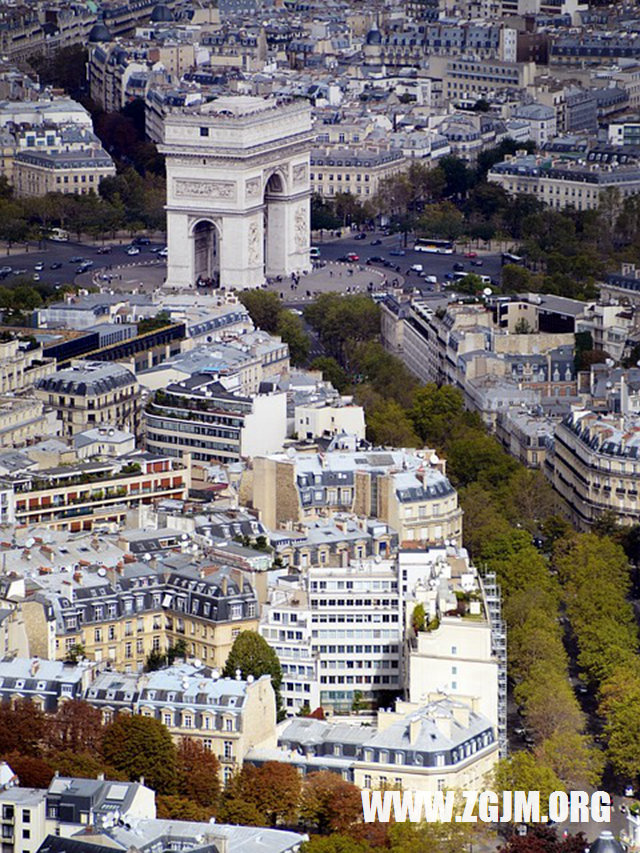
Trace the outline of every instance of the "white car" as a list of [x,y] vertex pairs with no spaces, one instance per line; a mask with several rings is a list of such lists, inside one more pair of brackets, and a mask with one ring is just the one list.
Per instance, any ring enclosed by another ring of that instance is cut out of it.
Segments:
[[166,246],[160,250],[157,254],[161,257],[167,257],[168,255],[168,249]]
[[127,249],[127,255],[132,256],[140,254],[140,249],[134,246],[132,246]]

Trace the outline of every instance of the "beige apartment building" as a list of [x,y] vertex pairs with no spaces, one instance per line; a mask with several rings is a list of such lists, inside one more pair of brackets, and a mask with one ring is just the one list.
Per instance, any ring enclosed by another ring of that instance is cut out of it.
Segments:
[[32,387],[39,381],[44,379],[54,373],[56,369],[56,361],[52,358],[43,358],[43,347],[25,338],[16,337],[5,341],[0,341],[0,395],[12,394]]
[[458,504],[458,495],[445,475],[445,463],[431,451],[378,450],[369,452],[345,452],[282,454],[254,457],[253,468],[246,472],[241,485],[241,500],[246,500],[259,511],[263,522],[271,529],[329,517],[338,512],[347,512],[362,516],[378,518],[397,531],[400,542],[438,543],[446,540],[461,541],[462,512]]
[[572,412],[556,427],[552,453],[547,456],[545,472],[571,512],[572,520],[579,529],[586,530],[605,512],[614,511],[623,524],[637,524],[640,517],[640,459],[638,455],[640,444],[640,421],[637,414],[624,416],[612,414],[603,415],[586,410]]
[[256,593],[241,570],[212,567],[208,573],[197,571],[182,561],[179,568],[173,567],[169,558],[164,562],[127,562],[113,570],[81,565],[71,576],[45,572],[29,579],[26,586],[26,598],[21,603],[31,653],[54,659],[64,659],[74,647],[81,646],[88,660],[109,662],[116,669],[126,672],[141,672],[151,652],[163,653],[180,642],[188,655],[212,667],[223,668],[236,636],[241,631],[258,629],[258,603]]
[[89,150],[82,151],[52,152],[20,151],[13,160],[13,182],[16,194],[20,197],[39,197],[51,192],[67,194],[86,194],[93,192],[97,194],[101,181],[105,178],[115,176],[116,170],[112,158],[103,150]]
[[605,165],[594,162],[583,162],[555,161],[535,155],[517,155],[493,166],[488,175],[488,180],[500,186],[510,195],[529,194],[535,196],[546,205],[559,209],[570,207],[580,210],[598,209],[603,192],[614,191],[618,194],[621,202],[627,197],[640,192],[640,168],[636,166]]
[[145,674],[124,676],[120,673],[102,672],[85,693],[86,700],[101,710],[105,723],[121,713],[134,713],[160,720],[177,742],[187,737],[198,741],[219,759],[221,781],[225,782],[241,768],[246,754],[254,747],[276,747],[276,715],[275,696],[269,675],[245,680],[218,677],[220,672],[203,667],[196,662],[188,662]]
[[104,423],[139,435],[140,428],[140,387],[134,374],[118,363],[104,362],[79,361],[68,367],[38,381],[35,386],[37,397],[56,410],[58,419],[62,422],[62,435],[71,436]]
[[318,193],[324,197],[330,197],[340,193],[349,193],[367,198],[372,197],[377,193],[381,181],[403,170],[406,165],[404,156],[399,149],[382,149],[363,147],[347,148],[320,148],[311,150],[310,177],[312,192]]

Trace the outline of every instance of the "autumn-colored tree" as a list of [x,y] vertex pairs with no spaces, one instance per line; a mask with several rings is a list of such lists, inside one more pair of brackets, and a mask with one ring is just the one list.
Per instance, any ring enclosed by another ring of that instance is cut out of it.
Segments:
[[125,774],[129,780],[134,781],[144,776],[146,784],[160,794],[173,794],[176,786],[176,750],[168,729],[159,721],[152,717],[119,715],[113,723],[106,727],[103,739],[103,755],[106,762]]
[[253,779],[252,790],[252,795],[259,810],[266,815],[270,826],[275,826],[279,823],[290,823],[296,820],[300,803],[301,789],[301,781],[299,773],[295,767],[281,762],[270,761],[258,769]]
[[46,744],[51,749],[93,753],[101,751],[103,731],[102,717],[100,711],[82,700],[71,700],[60,705],[54,716],[49,718],[46,730]]
[[198,804],[187,798],[173,795],[161,795],[156,798],[157,813],[157,817],[161,819],[201,822],[208,822],[212,816],[212,810],[204,806]]
[[258,768],[245,764],[240,772],[233,775],[226,785],[222,793],[218,815],[220,822],[245,825],[262,826],[267,826],[267,817],[259,808],[252,794],[256,777],[258,772]]
[[358,840],[346,835],[336,834],[329,836],[315,836],[301,846],[301,853],[372,853],[372,848],[366,841]]
[[13,705],[6,703],[0,704],[0,756],[15,751],[26,756],[35,756],[39,754],[46,730],[46,718],[44,712],[30,700],[22,699],[16,701]]
[[7,762],[19,779],[21,787],[42,788],[47,788],[49,785],[54,775],[54,769],[50,763],[41,758],[25,754],[22,751],[18,750],[3,756],[3,760]]
[[177,786],[180,797],[193,801],[197,805],[211,809],[215,808],[219,800],[220,790],[219,773],[220,769],[217,757],[210,751],[205,748],[202,742],[189,738],[183,738],[177,748]]
[[552,827],[541,824],[528,826],[526,834],[522,836],[516,833],[511,836],[506,844],[500,848],[499,853],[581,853],[588,848],[588,842],[584,835],[580,832],[562,839],[558,839],[556,830]]
[[315,826],[319,833],[336,832],[349,834],[357,824],[362,821],[362,801],[359,789],[354,785],[342,779],[338,774],[326,770],[312,773],[305,777],[303,784],[300,813],[303,820],[307,823]]

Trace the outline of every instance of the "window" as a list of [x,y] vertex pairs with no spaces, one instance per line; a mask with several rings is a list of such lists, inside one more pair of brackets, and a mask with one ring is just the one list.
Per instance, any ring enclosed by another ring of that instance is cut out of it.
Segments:
[[228,731],[233,731],[234,727],[234,723],[233,719],[229,718],[228,717],[225,721],[225,730]]
[[23,823],[30,823],[31,821],[31,813],[30,809],[23,809],[22,812],[22,819]]
[[372,777],[369,775],[364,775],[364,788],[367,789],[371,789],[372,785]]
[[172,720],[173,715],[170,713],[164,713],[162,717],[163,724],[168,727],[172,726],[173,718]]
[[207,127],[200,127],[200,137],[208,137],[209,135],[209,128]]
[[94,642],[98,643],[102,642],[102,630],[98,628],[94,630]]
[[232,759],[232,753],[233,741],[224,741],[224,752],[223,754],[225,759]]

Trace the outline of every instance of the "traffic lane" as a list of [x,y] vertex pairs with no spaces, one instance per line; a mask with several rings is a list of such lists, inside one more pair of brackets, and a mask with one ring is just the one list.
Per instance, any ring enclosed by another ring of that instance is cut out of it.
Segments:
[[[151,261],[157,258],[157,253],[149,250],[163,248],[165,244],[154,242],[147,246],[140,247],[139,255],[128,255],[126,250],[131,244],[113,245],[110,252],[105,254],[100,251],[101,246],[71,242],[60,242],[44,241],[40,246],[30,246],[27,252],[0,257],[0,267],[9,266],[21,275],[30,278],[37,273],[41,282],[53,285],[70,284],[74,282],[80,261],[70,259],[79,258],[93,262],[93,271],[113,266],[119,266],[130,263],[139,263]],[[15,271],[4,278],[5,282],[10,283],[12,277],[16,277]],[[42,271],[34,268],[40,263],[44,264]],[[62,264],[59,268],[51,269],[52,264]]]
[[[357,241],[350,237],[336,242],[317,245],[320,250],[320,260],[333,261],[354,252],[359,258],[358,263],[362,264],[372,257],[381,257],[390,262],[393,269],[399,267],[404,276],[414,264],[422,264],[423,274],[434,275],[441,282],[447,273],[453,273],[453,264],[462,264],[465,271],[488,276],[493,279],[500,280],[501,272],[501,255],[480,255],[476,258],[467,258],[463,252],[447,255],[439,255],[416,251],[410,246],[403,250],[403,255],[390,254],[398,250],[398,241],[390,242],[391,238],[385,238],[382,246],[371,246],[368,241]],[[412,281],[422,280],[416,275],[410,274]],[[479,266],[472,261],[481,261],[483,265]]]

